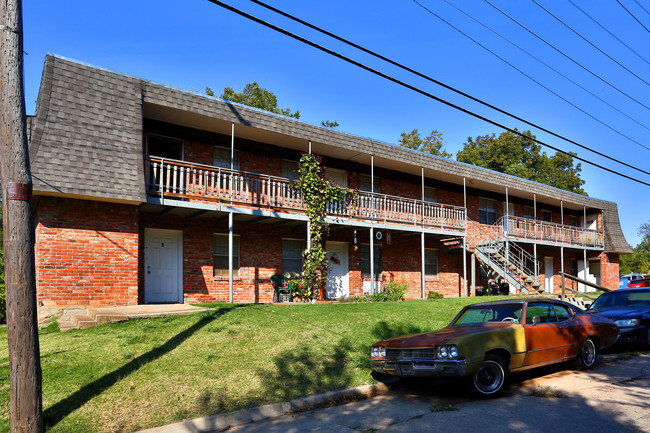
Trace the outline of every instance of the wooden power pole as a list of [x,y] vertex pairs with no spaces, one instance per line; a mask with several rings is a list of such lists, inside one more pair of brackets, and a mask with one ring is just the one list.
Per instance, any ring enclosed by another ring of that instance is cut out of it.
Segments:
[[43,433],[42,398],[42,378],[37,326],[33,216],[31,202],[31,178],[26,130],[23,73],[22,5],[20,0],[0,0],[0,177],[2,188],[7,316],[7,328],[10,374],[10,406],[11,432]]

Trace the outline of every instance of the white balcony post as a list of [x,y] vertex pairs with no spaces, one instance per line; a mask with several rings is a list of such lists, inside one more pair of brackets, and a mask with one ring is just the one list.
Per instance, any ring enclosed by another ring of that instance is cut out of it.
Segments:
[[421,295],[422,299],[425,299],[425,271],[426,273],[425,264],[425,234],[423,230],[421,233]]
[[[537,214],[536,199],[536,195],[535,193],[533,198],[534,204],[533,209],[534,207],[533,223],[535,236],[534,237],[535,240],[533,244],[534,250],[534,257],[536,261],[537,259],[537,235],[538,237],[537,230]],[[539,276],[537,264],[535,262],[534,267],[535,277],[535,281],[538,282],[538,278]]]
[[566,242],[565,237],[566,228],[564,225],[564,217],[563,204],[563,200],[561,200],[561,229],[563,241]]
[[[229,299],[230,303],[234,303],[234,295],[233,272],[233,246],[234,248],[233,231],[234,219],[232,210],[229,213],[229,235],[228,239],[229,247],[229,259],[228,257],[229,265],[229,270],[228,268],[229,276]],[[235,169],[234,168],[234,132],[235,127],[234,122],[231,125],[231,157],[230,166],[231,170]],[[232,170],[231,172],[230,188],[233,188]]]
[[[582,234],[583,240],[583,274],[582,278],[587,281],[588,273],[587,253],[586,236],[586,232],[584,231],[587,227],[586,212],[586,206],[583,206],[583,236]],[[587,287],[583,285],[585,292]]]
[[467,277],[467,259],[466,255],[467,249],[466,250],[467,228],[467,202],[466,183],[466,179],[464,176],[463,181],[464,204],[465,212],[465,230],[463,236],[463,293],[466,298],[468,296]]

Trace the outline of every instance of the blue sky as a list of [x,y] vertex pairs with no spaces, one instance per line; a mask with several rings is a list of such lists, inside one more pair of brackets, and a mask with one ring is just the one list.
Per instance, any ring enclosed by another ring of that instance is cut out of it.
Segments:
[[[595,150],[650,172],[650,108],[650,72],[650,33],[614,0],[536,0],[542,5],[635,74],[638,78],[606,57],[531,1],[493,0],[489,1],[601,78],[595,77],[497,11],[485,1],[417,0],[433,12],[590,115],[584,113],[550,93],[437,18],[412,0],[328,1],[267,0],[272,5]],[[435,129],[442,131],[446,150],[455,154],[469,137],[502,132],[496,127],[413,92],[225,10],[207,1],[153,1],[116,0],[108,2],[34,0],[23,2],[26,101],[28,114],[34,113],[45,55],[51,53],[181,88],[203,92],[208,85],[219,95],[226,85],[238,91],[254,80],[277,95],[281,106],[301,111],[301,121],[318,124],[325,119],[339,122],[339,130],[396,144],[401,132],[417,128],[425,135]],[[246,0],[227,0],[228,3],[447,100],[506,125],[524,130],[531,128],[290,21]],[[582,163],[584,186],[591,197],[617,202],[624,234],[631,245],[639,243],[638,227],[650,219],[650,187],[614,175]],[[538,139],[650,184],[650,175],[617,164],[534,129]],[[454,4],[588,90],[591,95],[450,6]],[[621,0],[639,21],[650,29],[650,4],[645,0]],[[577,9],[573,2],[641,56],[637,56]]]

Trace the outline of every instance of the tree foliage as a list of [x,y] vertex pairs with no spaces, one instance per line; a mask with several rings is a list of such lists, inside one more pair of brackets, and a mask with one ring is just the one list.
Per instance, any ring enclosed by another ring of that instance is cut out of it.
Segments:
[[431,134],[424,138],[421,138],[420,134],[416,128],[409,133],[403,132],[398,142],[398,144],[404,147],[415,150],[446,158],[451,158],[453,155],[442,149],[443,144],[442,133],[436,130],[432,131]]
[[636,247],[632,247],[634,253],[621,256],[619,266],[619,275],[625,275],[633,272],[645,274],[650,274],[650,220],[640,226],[638,233],[642,238],[641,242]]
[[321,126],[328,128],[333,129],[339,126],[339,123],[335,121],[323,120],[325,121],[321,121]]
[[[245,86],[242,92],[236,92],[230,87],[226,87],[220,97],[222,99],[238,103],[274,113],[298,119],[300,116],[300,110],[293,111],[288,108],[279,108],[276,95],[272,92],[259,86],[257,82],[253,81]],[[210,87],[206,87],[206,94],[210,96],[216,96]]]
[[498,137],[494,134],[476,137],[475,141],[470,136],[462,149],[455,155],[458,161],[486,168],[548,185],[583,195],[587,195],[582,186],[586,182],[580,178],[581,163],[574,165],[572,154],[568,155],[559,153],[549,157],[546,153],[541,151],[541,146],[532,140],[536,137],[529,131],[524,131],[522,136],[509,132],[501,133]]
[[316,299],[319,293],[319,288],[324,287],[329,270],[329,262],[324,245],[324,237],[328,228],[328,224],[325,220],[328,206],[344,207],[357,195],[353,190],[342,187],[324,177],[324,169],[318,156],[307,153],[302,155],[298,166],[299,178],[293,187],[301,192],[303,201],[306,205],[306,213],[309,220],[310,245],[303,253],[304,265],[300,284],[296,295],[305,300]]

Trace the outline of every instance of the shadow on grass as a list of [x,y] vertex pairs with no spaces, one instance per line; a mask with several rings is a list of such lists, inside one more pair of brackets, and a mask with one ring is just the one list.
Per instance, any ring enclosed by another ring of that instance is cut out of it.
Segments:
[[231,309],[222,309],[216,311],[207,313],[196,323],[173,337],[163,344],[135,358],[123,366],[84,386],[80,389],[64,399],[58,402],[44,411],[44,416],[46,428],[51,428],[73,412],[81,407],[91,399],[100,394],[113,385],[139,369],[145,365],[159,358],[173,350],[202,328],[229,311]]

